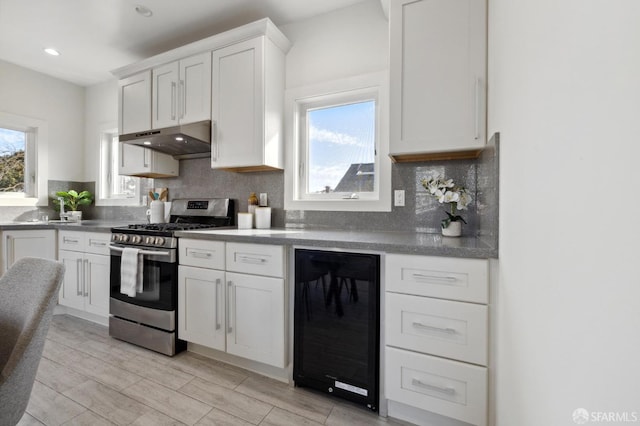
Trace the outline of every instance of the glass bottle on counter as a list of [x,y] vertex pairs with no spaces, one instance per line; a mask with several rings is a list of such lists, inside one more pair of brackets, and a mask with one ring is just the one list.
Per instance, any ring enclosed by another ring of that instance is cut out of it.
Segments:
[[258,205],[258,199],[255,192],[251,192],[248,201],[248,212],[254,214],[255,214],[255,210]]

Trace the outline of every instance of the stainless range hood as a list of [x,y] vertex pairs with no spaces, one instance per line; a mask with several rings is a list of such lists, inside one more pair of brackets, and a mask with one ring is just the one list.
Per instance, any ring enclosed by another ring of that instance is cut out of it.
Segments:
[[177,159],[201,158],[210,156],[211,148],[211,120],[203,121],[164,128],[120,135],[118,140],[122,143],[132,144],[171,155]]

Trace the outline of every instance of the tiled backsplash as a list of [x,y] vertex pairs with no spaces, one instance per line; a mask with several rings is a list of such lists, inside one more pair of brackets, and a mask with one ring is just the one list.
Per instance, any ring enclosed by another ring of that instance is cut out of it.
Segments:
[[170,198],[193,197],[227,197],[237,199],[237,211],[247,211],[247,200],[250,192],[267,192],[269,199],[269,204],[273,209],[273,225],[315,228],[334,228],[364,230],[410,231],[440,233],[440,221],[446,217],[445,208],[421,186],[420,179],[434,174],[446,176],[465,186],[471,191],[474,201],[467,210],[460,213],[467,222],[463,229],[463,235],[481,235],[491,239],[497,238],[498,183],[498,151],[495,147],[497,140],[496,134],[479,159],[396,164],[392,165],[392,189],[405,189],[405,207],[392,207],[392,212],[333,212],[284,210],[284,174],[279,172],[237,173],[211,169],[208,159],[182,160],[180,177],[156,180],[156,186],[169,187]]
[[[463,235],[484,237],[493,244],[497,244],[498,214],[498,134],[494,136],[479,159],[396,164],[392,165],[392,189],[405,189],[405,207],[392,207],[392,212],[356,212],[284,211],[284,174],[280,172],[237,173],[211,169],[209,159],[181,160],[179,177],[155,180],[154,187],[168,187],[170,199],[197,197],[219,197],[236,199],[236,211],[247,211],[247,202],[250,192],[267,193],[269,204],[273,209],[272,224],[277,227],[288,226],[314,228],[336,228],[357,230],[409,231],[439,233],[441,220],[446,217],[445,208],[421,186],[420,180],[431,175],[441,175],[463,185],[470,190],[474,199],[468,210],[460,212],[467,222],[463,229]],[[146,207],[113,207],[92,205],[82,207],[84,219],[122,220],[136,222],[145,220]],[[0,219],[4,221],[36,219],[47,213],[50,218],[58,218],[51,202],[49,208],[13,208],[3,207]],[[56,191],[72,189],[81,190],[86,189],[95,194],[95,183],[49,181],[49,194],[54,197]]]

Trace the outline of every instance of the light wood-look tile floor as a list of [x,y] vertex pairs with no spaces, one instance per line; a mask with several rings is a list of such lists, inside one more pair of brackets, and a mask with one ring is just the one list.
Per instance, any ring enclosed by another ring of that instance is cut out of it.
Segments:
[[167,357],[109,337],[107,328],[81,319],[64,315],[56,315],[52,322],[27,410],[19,425],[158,425],[218,425],[223,426],[266,425],[347,425],[351,426],[366,425],[401,424],[378,416],[360,407],[309,390],[298,388],[219,362],[186,351],[174,357]]

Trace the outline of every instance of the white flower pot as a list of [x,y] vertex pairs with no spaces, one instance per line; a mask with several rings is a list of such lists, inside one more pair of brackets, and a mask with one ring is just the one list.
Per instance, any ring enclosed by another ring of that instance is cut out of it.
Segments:
[[461,236],[462,225],[462,221],[457,221],[453,222],[450,222],[448,227],[444,228],[442,228],[442,234],[443,236],[452,237],[457,237]]
[[82,219],[82,211],[70,211],[71,219],[72,221],[76,222],[80,222]]

